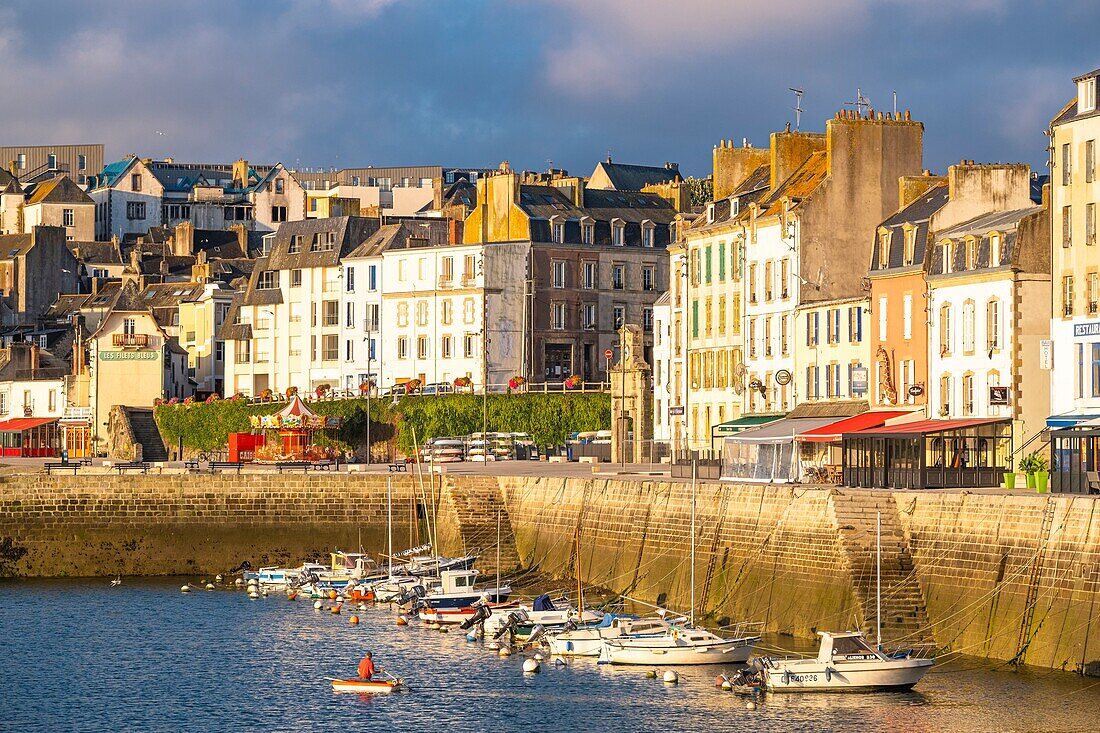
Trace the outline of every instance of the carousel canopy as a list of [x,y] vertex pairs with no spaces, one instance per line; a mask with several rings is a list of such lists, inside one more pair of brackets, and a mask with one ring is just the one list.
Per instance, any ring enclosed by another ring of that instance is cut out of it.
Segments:
[[337,416],[326,416],[320,415],[311,409],[298,395],[294,394],[286,406],[277,412],[270,415],[252,416],[250,421],[253,428],[272,429],[306,429],[311,430],[331,428],[339,428],[342,424],[342,418]]

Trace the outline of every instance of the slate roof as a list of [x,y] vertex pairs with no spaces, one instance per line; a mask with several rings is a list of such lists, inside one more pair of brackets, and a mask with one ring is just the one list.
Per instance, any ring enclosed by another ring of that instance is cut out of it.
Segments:
[[813,194],[828,175],[827,156],[826,151],[818,151],[813,153],[804,161],[802,165],[775,189],[769,196],[764,199],[758,216],[769,216],[779,214],[782,210],[782,202],[784,198],[790,199],[793,206]]
[[11,259],[20,255],[26,254],[34,245],[32,234],[12,234],[10,235],[0,235],[0,260]]
[[92,296],[88,294],[58,294],[54,303],[50,307],[45,314],[47,318],[62,320],[66,319],[71,315],[77,313]]
[[[1022,220],[1045,210],[1040,205],[1013,210],[993,212],[979,216],[942,232],[935,233],[936,243],[948,240],[958,242],[972,236],[976,238],[977,247],[974,258],[974,270],[1019,264],[1020,252],[1018,228]],[[967,274],[965,247],[952,246],[952,265],[950,273],[943,273],[943,248],[935,245],[927,259],[927,270],[929,278],[940,278]],[[1003,233],[999,261],[991,262],[990,235],[993,231]]]
[[[377,219],[345,216],[341,217],[302,220],[283,223],[273,237],[272,247],[263,267],[257,263],[256,270],[265,269],[277,270],[337,266],[340,260],[370,237],[380,227]],[[333,248],[327,251],[314,249],[315,236],[329,234],[336,236]],[[291,253],[291,246],[295,237],[301,237],[298,252]]]
[[[891,231],[887,268],[882,267],[880,262],[879,233],[877,229],[874,235],[874,245],[871,249],[872,255],[869,275],[873,276],[884,270],[890,271],[900,267],[923,266],[930,237],[929,224],[931,216],[941,209],[948,201],[949,188],[947,183],[939,183],[886,220],[879,226]],[[904,265],[905,249],[905,237],[904,233],[906,224],[913,225],[915,229],[912,265]]]
[[[692,231],[704,231],[722,226],[738,219],[747,211],[748,204],[759,201],[767,195],[770,182],[770,164],[765,164],[760,166],[743,181],[729,196],[713,201],[713,221],[708,222],[708,214],[706,209],[692,221],[689,227]],[[734,201],[737,205],[735,210]]]
[[670,164],[671,167],[638,165],[614,163],[609,160],[598,163],[592,175],[593,179],[601,169],[609,180],[615,191],[639,191],[646,186],[673,181],[683,181],[677,164]]
[[66,175],[62,174],[41,182],[29,186],[25,189],[27,206],[43,203],[56,203],[93,204],[93,200],[74,182]]
[[70,250],[77,259],[86,264],[122,264],[122,258],[119,246],[112,241],[70,241],[66,243]]
[[200,251],[206,251],[210,259],[221,258],[237,258],[246,257],[247,253],[241,249],[236,231],[230,230],[195,229],[193,237],[193,246],[195,255]]

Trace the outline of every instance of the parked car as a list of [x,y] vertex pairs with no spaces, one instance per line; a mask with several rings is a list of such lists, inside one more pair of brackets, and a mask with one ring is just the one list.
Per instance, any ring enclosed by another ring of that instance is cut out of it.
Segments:
[[449,394],[454,392],[454,388],[452,384],[445,382],[427,384],[421,389],[421,394],[426,395]]

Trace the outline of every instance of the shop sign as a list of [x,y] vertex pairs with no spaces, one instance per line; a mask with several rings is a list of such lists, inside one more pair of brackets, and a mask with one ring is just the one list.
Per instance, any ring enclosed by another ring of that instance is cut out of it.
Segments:
[[850,378],[851,380],[851,390],[853,394],[867,394],[869,387],[869,369],[866,367],[852,367]]
[[1087,337],[1100,335],[1100,321],[1091,321],[1093,322],[1081,323],[1077,323],[1073,324],[1074,337]]
[[98,358],[102,361],[154,361],[159,359],[160,355],[159,351],[101,351]]
[[1009,403],[1009,388],[1006,386],[989,386],[989,404],[992,406],[1007,406]]
[[669,416],[681,416],[685,414],[685,408],[682,406],[669,406]]

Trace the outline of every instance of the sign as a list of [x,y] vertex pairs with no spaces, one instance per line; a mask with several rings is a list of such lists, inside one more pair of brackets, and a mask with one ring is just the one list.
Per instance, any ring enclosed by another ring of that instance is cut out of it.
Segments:
[[154,361],[160,358],[160,351],[101,351],[98,358],[102,361]]
[[669,416],[682,416],[685,414],[685,410],[684,406],[669,406]]
[[1087,337],[1100,335],[1100,321],[1092,321],[1094,322],[1080,323],[1073,324],[1073,333],[1074,337]]
[[851,392],[854,394],[867,394],[869,387],[869,369],[866,367],[853,367],[851,370],[850,381],[851,379]]
[[989,404],[992,406],[1007,406],[1009,403],[1009,388],[1005,386],[989,386]]
[[1039,349],[1040,347],[1039,362],[1040,369],[1051,370],[1053,367],[1053,340],[1048,339],[1040,340]]
[[907,389],[907,393],[909,396],[916,397],[923,395],[925,390],[923,385],[917,384],[911,386]]
[[611,360],[613,356],[613,352],[612,349],[606,349],[604,352],[604,356],[605,360]]
[[778,385],[783,386],[790,384],[792,378],[791,371],[784,369],[779,369],[774,376],[775,381]]

